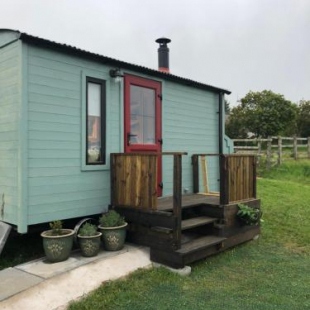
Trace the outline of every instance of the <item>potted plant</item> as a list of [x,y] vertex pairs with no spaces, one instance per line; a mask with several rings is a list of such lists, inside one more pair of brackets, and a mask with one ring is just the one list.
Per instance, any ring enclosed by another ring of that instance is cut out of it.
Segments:
[[51,229],[43,232],[42,231],[41,235],[43,239],[43,245],[46,257],[49,261],[53,263],[55,262],[59,262],[67,260],[71,252],[75,232],[71,229],[62,229],[62,221],[55,221],[49,224]]
[[238,204],[238,208],[237,217],[240,222],[244,225],[258,225],[260,221],[262,213],[260,209],[250,207],[244,204]]
[[79,243],[81,250],[83,256],[89,257],[96,256],[98,253],[100,249],[100,244],[101,244],[100,240],[102,233],[97,231],[97,227],[94,225],[88,222],[86,222],[80,229],[78,233],[78,237]]
[[99,229],[102,233],[102,239],[105,249],[109,251],[115,251],[119,250],[123,248],[126,236],[126,226],[128,225],[125,221],[124,217],[123,217],[118,213],[114,210],[109,210],[108,212],[103,214],[99,219]]

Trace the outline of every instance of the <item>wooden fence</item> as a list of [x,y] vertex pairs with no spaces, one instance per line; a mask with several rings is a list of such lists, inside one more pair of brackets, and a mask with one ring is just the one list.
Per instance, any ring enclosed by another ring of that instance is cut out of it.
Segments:
[[264,139],[233,139],[234,145],[234,149],[235,153],[252,154],[256,155],[258,159],[258,165],[261,165],[264,158],[268,169],[274,164],[281,164],[285,160],[290,158],[295,160],[302,159],[310,159],[310,137],[306,138],[294,137],[273,137],[275,136]]

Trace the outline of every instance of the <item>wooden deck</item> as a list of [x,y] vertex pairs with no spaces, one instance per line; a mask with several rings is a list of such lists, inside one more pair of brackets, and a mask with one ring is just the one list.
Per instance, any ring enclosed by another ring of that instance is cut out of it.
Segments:
[[[202,205],[210,205],[219,206],[220,204],[220,200],[218,196],[209,196],[201,194],[189,194],[185,195],[182,195],[182,209],[195,206]],[[170,197],[166,197],[158,198],[157,206],[157,210],[160,211],[172,211],[173,209],[173,196],[168,196]]]
[[[256,198],[256,170],[254,157],[218,154],[196,154],[192,155],[193,177],[193,194],[182,195],[182,153],[143,154],[111,154],[111,206],[125,217],[128,223],[127,240],[139,244],[149,246],[151,260],[175,268],[183,268],[185,265],[214,254],[251,239],[260,232],[260,225],[244,227],[240,224],[236,216],[238,209],[238,203],[244,203],[254,208],[260,208],[260,200]],[[206,195],[199,192],[199,163],[198,158],[202,156],[219,156],[220,170],[219,195]],[[157,156],[173,156],[173,186],[171,196],[158,198],[156,177],[157,173]]]

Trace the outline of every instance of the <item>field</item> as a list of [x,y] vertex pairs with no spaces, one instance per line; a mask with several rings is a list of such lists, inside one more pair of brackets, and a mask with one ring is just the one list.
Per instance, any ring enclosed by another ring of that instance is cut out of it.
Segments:
[[95,309],[161,309],[222,309],[261,309],[272,310],[310,309],[310,295],[309,291],[310,283],[309,271],[310,237],[310,162],[297,161],[285,163],[280,167],[271,171],[261,173],[262,178],[258,180],[258,193],[262,201],[263,217],[261,237],[257,241],[252,241],[225,252],[192,265],[192,274],[188,277],[181,277],[162,268],[147,270],[140,270],[123,279],[105,283],[98,289],[82,300],[71,304],[70,310]]

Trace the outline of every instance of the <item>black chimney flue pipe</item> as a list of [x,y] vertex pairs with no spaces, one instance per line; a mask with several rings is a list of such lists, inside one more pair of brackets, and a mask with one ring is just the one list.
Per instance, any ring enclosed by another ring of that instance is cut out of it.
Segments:
[[156,40],[156,43],[159,43],[158,54],[158,69],[159,71],[168,73],[170,72],[169,67],[169,49],[167,45],[167,44],[171,42],[171,40],[163,37]]

